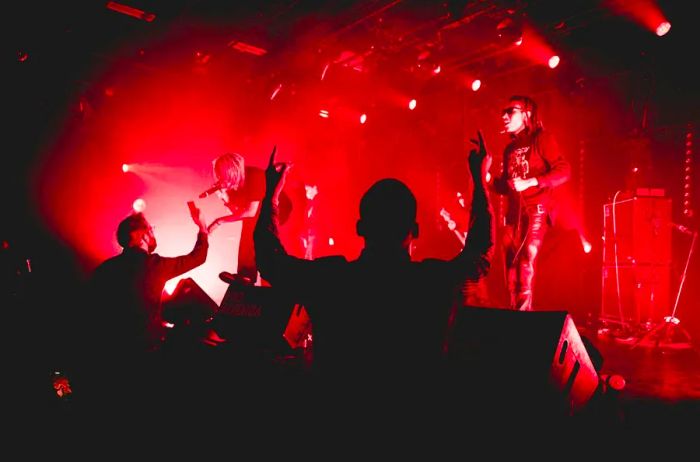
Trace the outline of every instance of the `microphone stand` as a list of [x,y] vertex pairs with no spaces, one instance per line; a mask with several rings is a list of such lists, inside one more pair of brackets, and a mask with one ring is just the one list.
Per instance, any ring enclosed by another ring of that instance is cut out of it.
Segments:
[[669,339],[668,345],[672,344],[671,340],[673,339],[672,334],[674,330],[679,330],[683,337],[683,341],[677,345],[677,348],[682,349],[692,348],[692,339],[689,333],[680,324],[680,320],[676,316],[680,295],[683,288],[686,277],[691,256],[692,256],[697,238],[698,232],[694,231],[691,236],[693,236],[682,275],[673,309],[671,315],[664,317],[663,322],[660,323],[638,340],[632,347],[633,348],[645,341],[655,338],[654,347],[658,348],[662,339]]

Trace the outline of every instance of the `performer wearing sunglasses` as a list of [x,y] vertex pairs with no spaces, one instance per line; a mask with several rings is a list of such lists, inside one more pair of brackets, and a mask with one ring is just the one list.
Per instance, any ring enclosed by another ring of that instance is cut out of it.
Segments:
[[533,287],[536,259],[546,233],[554,219],[556,205],[553,193],[555,188],[568,181],[571,175],[571,166],[562,154],[554,137],[544,130],[538,118],[536,102],[528,96],[513,95],[502,113],[504,132],[512,139],[504,150],[502,171],[500,176],[494,179],[495,192],[507,196],[507,205],[503,238],[507,279],[511,308],[524,311],[532,311]]

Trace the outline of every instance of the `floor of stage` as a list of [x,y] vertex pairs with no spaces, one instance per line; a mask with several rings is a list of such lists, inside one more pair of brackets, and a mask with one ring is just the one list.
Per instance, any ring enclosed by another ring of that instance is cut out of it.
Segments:
[[620,391],[608,386],[608,391],[614,395],[618,412],[618,421],[645,430],[686,426],[695,427],[700,423],[700,349],[697,342],[683,328],[641,329],[631,334],[618,326],[601,322],[590,326],[578,326],[579,332],[590,340],[602,358],[602,366],[600,372],[602,379],[614,380]]

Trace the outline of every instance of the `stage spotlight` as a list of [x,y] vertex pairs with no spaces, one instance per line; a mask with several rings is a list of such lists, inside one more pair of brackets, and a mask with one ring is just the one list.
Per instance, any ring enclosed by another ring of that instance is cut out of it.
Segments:
[[475,92],[479,90],[481,86],[481,80],[477,79],[476,79],[472,81],[471,85],[471,89]]
[[500,39],[509,44],[514,44],[517,46],[522,45],[523,35],[522,25],[514,20],[509,16],[498,23],[496,27],[497,34]]
[[548,61],[548,66],[552,69],[556,68],[559,64],[560,62],[560,58],[556,55],[551,56]]
[[130,167],[129,165],[125,163],[126,164],[122,164],[121,170],[122,168],[123,173],[126,173],[130,171]]
[[440,73],[441,71],[441,66],[439,65],[435,65],[432,71],[433,75],[436,75]]
[[365,124],[367,119],[367,115],[363,113],[360,117],[360,122],[361,124]]
[[416,107],[417,103],[416,99],[411,99],[408,104],[408,108],[411,110],[414,110]]
[[663,36],[669,32],[671,28],[671,24],[667,21],[662,21],[656,28],[656,35],[660,37]]
[[327,110],[321,109],[319,112],[319,116],[323,118],[329,118],[329,112]]
[[579,235],[579,239],[584,253],[588,254],[590,253],[592,249],[592,245],[588,239],[581,233]]
[[138,213],[145,211],[146,207],[146,203],[145,202],[142,198],[138,198],[133,202],[132,207],[133,210]]

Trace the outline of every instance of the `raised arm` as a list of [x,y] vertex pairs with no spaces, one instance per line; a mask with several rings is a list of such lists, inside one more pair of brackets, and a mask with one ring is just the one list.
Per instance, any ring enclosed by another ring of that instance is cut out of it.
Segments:
[[251,218],[255,217],[260,206],[260,201],[252,201],[247,204],[247,207],[239,210],[231,210],[231,213],[217,218],[210,224],[208,230],[211,232],[224,223],[228,223],[238,221],[247,218]]
[[196,242],[192,250],[188,254],[175,257],[160,257],[158,262],[167,280],[182,274],[203,264],[206,260],[209,248],[208,235],[209,234],[205,220],[199,208],[191,200],[188,205],[193,222],[197,225],[198,229]]
[[510,190],[508,173],[507,169],[508,161],[508,156],[506,152],[504,154],[501,171],[500,170],[499,175],[494,178],[492,182],[493,189],[496,193],[501,195],[505,195],[509,194]]
[[254,233],[256,259],[261,276],[273,285],[277,283],[287,283],[300,289],[304,282],[313,279],[309,277],[313,262],[288,255],[279,237],[279,200],[291,164],[275,161],[276,147],[272,151],[265,173],[265,182],[266,188]]
[[469,227],[466,242],[462,251],[455,259],[468,270],[470,279],[483,276],[488,272],[493,254],[494,242],[494,215],[486,186],[486,175],[492,163],[492,157],[487,150],[482,135],[479,130],[477,133],[478,139],[471,140],[475,147],[470,151],[468,160],[473,187]]

